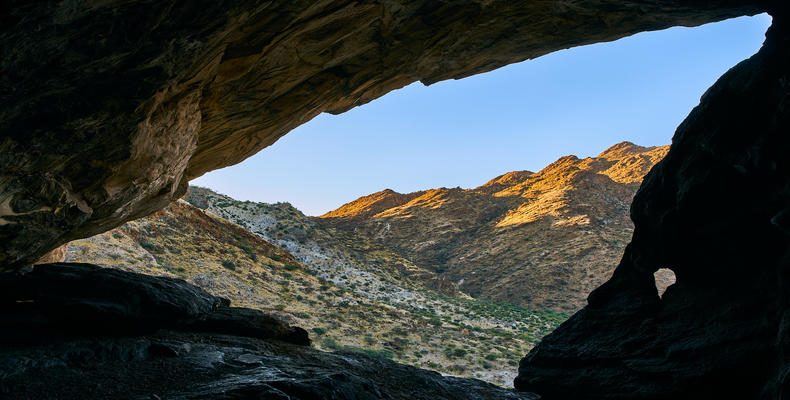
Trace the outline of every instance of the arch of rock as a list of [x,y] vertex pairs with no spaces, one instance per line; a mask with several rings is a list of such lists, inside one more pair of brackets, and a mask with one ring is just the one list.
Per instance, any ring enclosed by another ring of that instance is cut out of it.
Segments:
[[[762,50],[727,73],[706,93],[675,134],[669,156],[648,174],[632,206],[635,234],[611,280],[591,294],[588,306],[549,336],[521,362],[515,387],[553,398],[653,398],[671,395],[778,397],[788,385],[788,290],[790,261],[790,49],[785,1],[573,0],[518,1],[492,0],[424,1],[178,1],[26,2],[13,0],[0,9],[0,269],[17,270],[65,242],[97,233],[158,209],[184,193],[188,180],[211,170],[238,163],[321,112],[340,113],[418,80],[426,84],[471,75],[568,47],[615,39],[635,33],[678,25],[692,26],[737,16],[768,12],[775,18]],[[659,299],[652,273],[663,266],[674,270],[679,281]]]

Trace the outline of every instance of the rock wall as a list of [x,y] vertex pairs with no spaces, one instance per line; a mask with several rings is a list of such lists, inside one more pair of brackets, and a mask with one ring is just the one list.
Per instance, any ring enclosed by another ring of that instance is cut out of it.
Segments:
[[47,252],[70,240],[90,236],[161,208],[184,193],[188,180],[214,169],[238,163],[321,112],[339,113],[418,80],[428,84],[445,79],[460,78],[576,45],[612,40],[638,32],[678,25],[691,26],[766,10],[771,1],[654,1],[632,0],[522,1],[494,0],[353,2],[349,1],[111,0],[99,2],[11,0],[0,5],[0,257],[1,268],[14,269],[33,262]]
[[[776,14],[761,51],[724,74],[677,130],[668,156],[647,175],[632,205],[631,216],[636,226],[633,238],[611,280],[591,293],[588,306],[551,334],[521,361],[515,387],[540,393],[548,399],[582,398],[601,399],[718,398],[785,399],[790,385],[789,345],[790,225],[790,33],[787,14]],[[659,298],[653,282],[652,272],[664,267],[674,270],[678,281]]]

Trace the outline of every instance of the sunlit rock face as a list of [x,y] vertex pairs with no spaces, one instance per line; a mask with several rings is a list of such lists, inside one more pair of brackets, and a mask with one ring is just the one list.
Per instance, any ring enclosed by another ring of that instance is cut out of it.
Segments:
[[184,193],[187,180],[221,167],[238,163],[321,112],[339,113],[418,80],[428,84],[445,79],[460,78],[572,46],[616,39],[633,33],[679,25],[690,26],[763,11],[768,3],[760,1],[518,1],[500,0],[352,2],[342,1],[108,1],[96,2],[12,1],[0,7],[0,224],[0,267],[11,270],[33,262],[49,251],[73,239],[92,235],[161,208]]
[[[631,216],[635,224],[634,237],[612,279],[589,295],[589,305],[547,337],[521,361],[516,388],[538,392],[546,398],[639,399],[690,398],[786,398],[790,384],[788,363],[790,302],[790,155],[790,32],[786,14],[776,14],[762,50],[726,73],[706,94],[676,132],[669,155],[647,175],[632,205]],[[652,273],[663,267],[673,270],[678,281],[658,299]]]

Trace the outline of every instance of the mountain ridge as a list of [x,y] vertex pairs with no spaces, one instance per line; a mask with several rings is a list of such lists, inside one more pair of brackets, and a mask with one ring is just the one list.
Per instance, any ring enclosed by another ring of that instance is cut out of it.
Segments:
[[462,290],[476,297],[572,313],[585,304],[586,294],[604,281],[617,263],[634,227],[628,217],[628,208],[642,178],[668,151],[669,146],[645,147],[622,141],[608,148],[595,157],[563,156],[537,172],[513,171],[500,175],[473,189],[439,188],[401,194],[388,189],[358,199],[313,219],[322,226],[348,232],[374,240],[423,268],[440,274],[459,284]]

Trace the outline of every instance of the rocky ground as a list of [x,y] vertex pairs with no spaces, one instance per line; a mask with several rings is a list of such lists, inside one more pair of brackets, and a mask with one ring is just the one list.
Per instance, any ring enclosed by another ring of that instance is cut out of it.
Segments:
[[0,351],[0,396],[4,399],[70,399],[99,398],[128,399],[425,399],[534,399],[536,395],[506,390],[478,380],[450,377],[354,351],[323,352],[309,347],[306,332],[258,310],[229,307],[227,301],[179,279],[150,276],[87,264],[42,264],[22,276],[0,275],[0,301],[5,317],[1,323],[4,345]]

